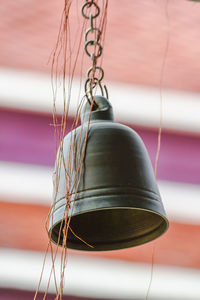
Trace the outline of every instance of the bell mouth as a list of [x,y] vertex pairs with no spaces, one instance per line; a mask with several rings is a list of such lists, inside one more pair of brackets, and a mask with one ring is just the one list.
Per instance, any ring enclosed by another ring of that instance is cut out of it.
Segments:
[[[137,246],[151,241],[162,235],[167,230],[168,226],[167,218],[155,212],[149,210],[134,208],[123,208],[119,207],[110,209],[108,208],[89,211],[79,214],[71,216],[70,226],[71,230],[68,231],[67,243],[67,247],[78,250],[93,251],[102,251],[122,249]],[[60,233],[60,240],[59,245],[62,245],[63,241],[63,234],[62,228],[60,231],[61,223],[63,228],[62,220],[53,226],[52,231],[51,238],[54,243],[58,244],[59,231]]]

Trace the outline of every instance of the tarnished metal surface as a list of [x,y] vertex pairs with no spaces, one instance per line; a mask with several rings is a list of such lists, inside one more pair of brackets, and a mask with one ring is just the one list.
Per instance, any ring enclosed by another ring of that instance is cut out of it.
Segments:
[[[69,212],[72,216],[70,226],[75,234],[95,248],[90,248],[69,231],[68,236],[67,247],[82,250],[95,251],[112,250],[136,246],[150,241],[158,237],[167,230],[168,223],[157,186],[149,157],[146,149],[141,139],[136,132],[126,126],[119,124],[113,122],[113,117],[112,108],[107,100],[100,96],[96,96],[95,101],[99,106],[98,110],[91,112],[91,118],[87,143],[83,164],[83,170],[80,182],[78,183],[78,192],[74,193],[76,186],[72,192],[70,200],[70,205],[73,210]],[[62,220],[65,216],[66,194],[66,179],[63,165],[62,164],[60,179],[54,212],[51,218],[52,240],[57,243],[60,226]],[[84,137],[87,129],[89,112],[89,105],[87,104],[86,109],[82,116],[83,125],[76,129],[76,135],[74,151],[76,152],[74,157],[77,157],[78,142],[82,131],[81,150],[84,143]],[[65,137],[64,144],[64,157],[66,165],[70,147],[71,133]],[[73,160],[71,168],[76,168],[77,161]],[[62,237],[59,243],[62,244]]]

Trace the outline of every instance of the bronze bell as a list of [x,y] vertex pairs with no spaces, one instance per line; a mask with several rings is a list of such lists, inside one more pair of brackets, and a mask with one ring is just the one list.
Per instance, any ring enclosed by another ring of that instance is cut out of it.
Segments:
[[[112,108],[108,100],[101,96],[95,96],[94,98],[98,108],[94,111],[90,112],[89,104],[86,104],[81,117],[82,125],[67,135],[64,139],[63,146],[64,160],[65,168],[69,163],[69,157],[72,141],[74,141],[73,154],[71,156],[70,167],[73,175],[73,168],[76,169],[77,159],[81,159],[80,151],[84,146],[85,135],[88,129],[88,118],[90,118],[88,137],[83,159],[83,168],[78,182],[70,193],[69,214],[71,214],[70,229],[67,236],[67,247],[80,250],[95,251],[113,250],[137,246],[153,240],[158,237],[166,231],[168,227],[168,222],[161,199],[154,175],[153,169],[146,149],[141,139],[135,131],[128,127],[118,123],[113,123],[113,113]],[[49,234],[51,231],[51,240],[57,244],[60,230],[60,239],[59,244],[62,245],[63,241],[63,232],[61,226],[64,226],[63,218],[66,218],[66,193],[68,193],[66,186],[66,176],[62,159],[61,161],[60,178],[57,193],[54,186],[55,205],[52,210],[50,221]],[[93,248],[90,247],[86,244],[90,244]]]

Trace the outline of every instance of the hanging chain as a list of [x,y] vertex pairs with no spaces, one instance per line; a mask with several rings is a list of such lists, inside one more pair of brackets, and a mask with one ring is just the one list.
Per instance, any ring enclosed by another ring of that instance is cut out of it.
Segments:
[[[104,90],[106,98],[108,98],[108,92],[106,86],[102,87],[102,81],[104,77],[104,72],[101,66],[97,66],[97,62],[98,58],[102,55],[103,48],[100,42],[101,35],[102,33],[100,29],[94,26],[94,20],[98,17],[100,13],[100,9],[95,0],[86,0],[82,7],[82,14],[85,19],[89,20],[90,24],[90,27],[86,30],[85,35],[85,52],[91,59],[92,63],[92,67],[88,70],[87,74],[87,78],[85,84],[85,96],[86,96],[89,103],[91,104],[90,98],[91,99],[93,100],[93,89],[99,87],[101,92],[102,96],[104,96]],[[95,38],[96,39],[88,39],[92,33]],[[91,11],[88,15],[88,9],[95,11],[92,15]],[[94,101],[94,109],[97,108],[97,104]],[[94,50],[90,52],[89,49],[92,50],[90,49]],[[90,97],[88,95],[89,93]]]

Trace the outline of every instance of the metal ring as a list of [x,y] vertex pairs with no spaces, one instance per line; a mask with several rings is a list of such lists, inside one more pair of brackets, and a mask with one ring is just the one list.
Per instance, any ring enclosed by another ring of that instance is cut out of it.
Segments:
[[98,42],[100,38],[101,34],[101,32],[98,28],[94,27],[96,28],[89,28],[85,33],[85,42],[87,42],[87,38],[89,33],[95,31],[97,31],[98,32],[96,42]]
[[[99,78],[94,78],[93,81],[96,81],[91,88],[92,89],[93,89],[97,86],[99,86],[99,87],[101,91],[101,95],[104,96],[104,93],[102,85],[98,79]],[[88,100],[88,93],[91,91],[88,91],[87,86],[90,81],[92,84],[92,79],[88,78],[85,83],[85,94]]]
[[[89,92],[91,96],[92,98],[91,90],[89,91],[87,90],[87,86],[90,81],[91,83],[91,79],[89,78],[88,78],[85,83],[85,95],[89,104],[91,105],[91,101],[88,95]],[[96,110],[98,107],[97,103],[94,101],[93,106],[94,106],[94,110]],[[96,86],[96,82],[93,87],[90,88],[92,89]],[[97,77],[96,80],[98,81]],[[92,109],[93,111],[93,108]]]
[[85,92],[88,93],[88,91],[87,87],[88,83],[92,83],[93,80],[93,86],[91,86],[91,89],[94,89],[96,86],[99,80],[97,80],[99,79],[94,77],[93,79],[89,78],[86,80],[85,85]]
[[106,95],[106,99],[110,99],[109,98],[108,90],[105,84],[104,86],[105,93]]
[[[88,79],[92,79],[90,78],[90,74],[94,68],[94,76],[95,74],[97,69],[98,70],[99,70],[101,75],[99,79],[97,80],[100,82],[101,82],[104,76],[104,72],[102,68],[98,66],[93,67],[95,68],[92,67],[88,70],[87,75]],[[95,78],[95,76],[93,77]]]
[[99,7],[95,2],[91,1],[92,2],[87,2],[83,5],[81,10],[83,17],[86,17],[84,18],[89,19],[89,16],[86,15],[84,11],[85,9],[85,7],[92,7],[90,6],[94,5],[97,11],[95,15],[91,17],[95,18],[98,17],[100,13],[100,9]]
[[102,47],[98,41],[87,41],[85,45],[85,51],[88,56],[91,57],[92,54],[90,54],[87,48],[90,44],[92,46],[97,45],[99,48],[99,50],[97,55],[94,55],[94,58],[97,58],[101,56],[102,52]]

